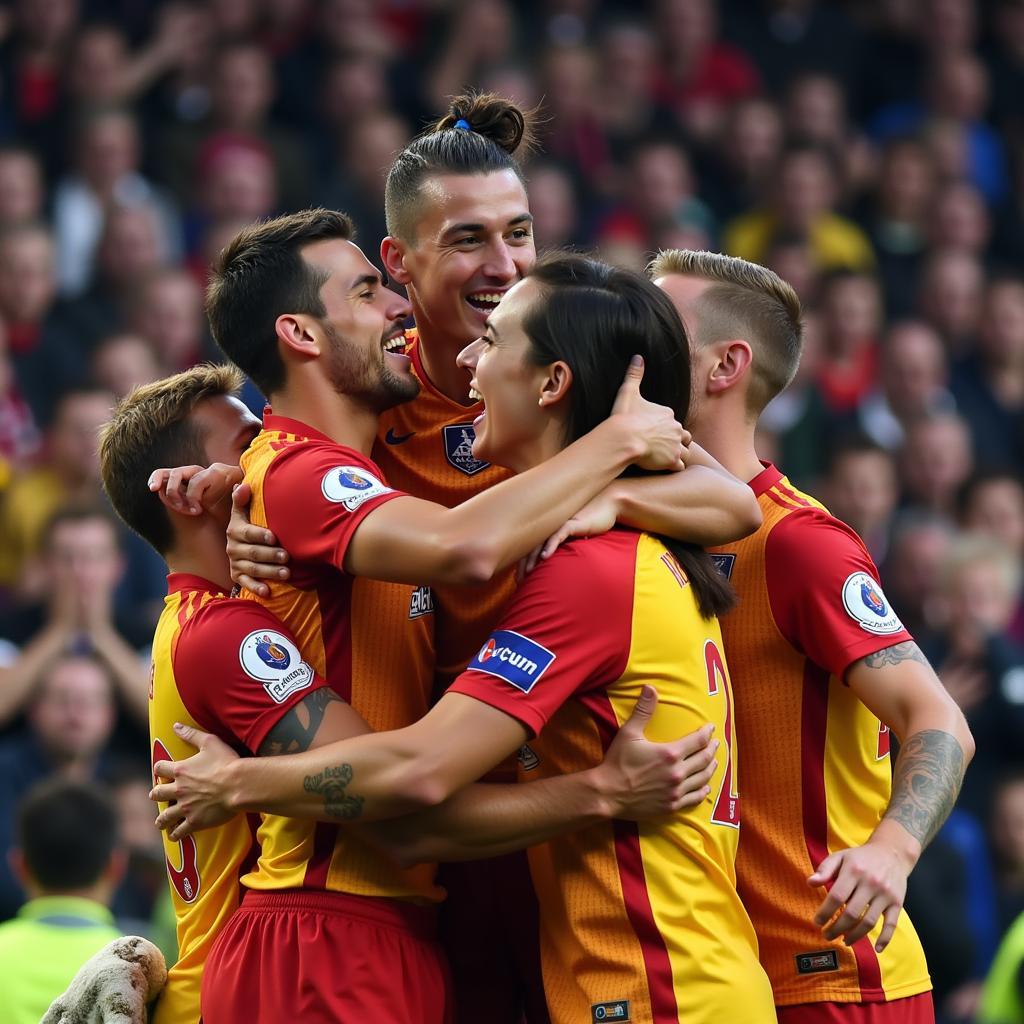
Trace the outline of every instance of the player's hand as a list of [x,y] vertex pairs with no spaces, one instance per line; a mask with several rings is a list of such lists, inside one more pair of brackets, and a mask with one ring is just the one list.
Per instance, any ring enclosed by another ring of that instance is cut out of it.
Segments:
[[241,483],[232,492],[232,508],[227,530],[227,552],[230,562],[230,572],[233,582],[255,594],[268,598],[271,589],[261,579],[285,580],[290,576],[290,570],[282,564],[288,561],[288,553],[276,545],[276,537],[271,531],[251,524],[247,510],[251,499],[251,489],[248,484]]
[[869,841],[863,845],[840,851],[825,858],[808,880],[808,884],[815,887],[831,884],[828,894],[815,915],[814,921],[822,930],[825,938],[831,940],[842,937],[847,945],[851,945],[871,931],[881,917],[885,921],[875,944],[875,951],[881,953],[891,940],[904,902],[910,866],[897,852],[883,843]]
[[149,478],[148,487],[153,492],[163,492],[170,506],[182,514],[199,515],[204,511],[212,511],[227,497],[233,487],[242,481],[242,471],[237,465],[215,463],[208,467],[193,465],[169,469],[163,468],[154,471]]
[[612,817],[634,820],[644,820],[698,805],[710,794],[709,783],[717,765],[714,758],[719,742],[712,739],[713,726],[709,724],[679,740],[667,743],[651,742],[644,737],[644,730],[658,705],[657,691],[650,685],[644,687],[631,716],[618,732],[597,771],[601,772],[601,783],[611,801]]
[[197,831],[224,824],[235,816],[227,801],[227,789],[223,783],[226,766],[237,760],[238,756],[229,746],[215,736],[176,722],[173,730],[184,741],[198,748],[198,753],[182,761],[158,761],[154,766],[154,776],[163,780],[150,791],[150,799],[169,805],[156,818],[156,827],[168,832],[171,841],[178,841]]
[[690,440],[689,434],[675,418],[674,410],[648,401],[639,393],[644,371],[643,358],[635,354],[630,363],[612,409],[612,416],[627,417],[632,431],[644,447],[635,464],[647,470],[680,470],[685,468],[686,447]]

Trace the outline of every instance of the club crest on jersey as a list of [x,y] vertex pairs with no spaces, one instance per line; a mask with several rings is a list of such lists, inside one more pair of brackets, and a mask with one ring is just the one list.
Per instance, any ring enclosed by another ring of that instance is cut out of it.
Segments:
[[490,464],[475,457],[472,451],[472,446],[475,439],[475,431],[472,423],[446,425],[443,429],[443,437],[446,459],[452,466],[468,476],[472,476],[484,469],[488,468]]
[[296,646],[281,633],[271,630],[257,630],[246,636],[240,647],[239,654],[240,664],[248,676],[261,683],[268,694],[277,703],[281,703],[294,693],[309,686],[314,678],[312,669],[302,658]]
[[330,501],[342,504],[349,511],[354,511],[363,503],[373,497],[391,492],[391,488],[361,467],[342,466],[331,469],[322,479],[321,488],[324,497]]
[[414,589],[411,596],[409,612],[409,619],[415,619],[434,612],[434,604],[432,591],[429,586],[422,586]]
[[468,669],[480,671],[501,679],[525,693],[529,693],[555,659],[556,655],[543,646],[520,634],[510,630],[498,630],[491,635],[475,657],[468,665]]
[[628,1022],[632,1019],[630,1013],[630,1004],[628,1000],[616,1000],[591,1005],[592,1024],[602,1024],[602,1022]]
[[733,553],[711,553],[710,557],[715,567],[724,578],[731,579],[737,555]]
[[842,598],[846,611],[865,631],[879,635],[894,634],[904,629],[903,624],[888,603],[878,583],[869,574],[862,572],[856,572],[849,575],[843,585]]

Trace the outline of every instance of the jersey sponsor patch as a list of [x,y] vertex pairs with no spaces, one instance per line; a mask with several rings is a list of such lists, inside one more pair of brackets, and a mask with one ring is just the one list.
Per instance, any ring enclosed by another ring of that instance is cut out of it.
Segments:
[[434,612],[434,604],[432,591],[429,586],[421,586],[413,590],[411,597],[409,611],[409,619],[415,619]]
[[349,511],[356,511],[365,501],[382,494],[389,493],[393,490],[362,467],[342,466],[331,469],[323,478],[321,485],[322,492],[328,500],[341,504]]
[[804,975],[835,971],[840,970],[836,951],[832,949],[798,954],[795,957],[798,974]]
[[592,1016],[592,1024],[601,1024],[601,1022],[627,1022],[631,1020],[629,1000],[617,1000],[593,1004],[591,1008]]
[[471,476],[489,467],[490,464],[475,457],[472,451],[472,446],[475,439],[475,431],[471,422],[462,424],[448,425],[443,428],[443,440],[446,459],[455,468],[467,475]]
[[888,603],[878,583],[869,574],[859,571],[849,575],[843,585],[842,596],[844,606],[848,614],[865,630],[874,634],[883,635],[896,633],[903,630],[903,624]]
[[733,553],[712,553],[710,556],[715,568],[727,579],[731,579],[737,555]]
[[263,684],[265,690],[275,703],[282,703],[292,694],[307,687],[312,683],[314,676],[312,669],[302,658],[296,646],[280,632],[269,630],[257,630],[247,635],[240,646],[239,657],[242,668],[253,679]]
[[498,630],[491,635],[468,666],[467,670],[476,670],[499,678],[525,693],[529,693],[556,658],[555,654],[543,646],[520,634],[510,630]]

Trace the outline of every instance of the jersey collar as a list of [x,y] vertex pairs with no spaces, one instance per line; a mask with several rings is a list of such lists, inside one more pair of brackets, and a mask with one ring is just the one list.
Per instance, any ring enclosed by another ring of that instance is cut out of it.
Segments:
[[274,431],[289,434],[306,439],[323,441],[333,445],[338,444],[334,440],[301,421],[273,413],[269,406],[264,409],[263,422],[263,428],[267,431]]
[[187,573],[178,572],[167,575],[168,594],[186,591],[194,591],[207,592],[213,594],[225,594],[224,588],[213,582],[197,575]]
[[762,461],[763,470],[750,481],[748,485],[758,497],[777,484],[782,478],[783,474],[773,464]]

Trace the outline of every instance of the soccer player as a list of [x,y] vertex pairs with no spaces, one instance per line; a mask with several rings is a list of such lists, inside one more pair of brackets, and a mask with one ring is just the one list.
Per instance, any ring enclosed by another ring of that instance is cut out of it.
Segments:
[[[927,964],[910,920],[901,912],[908,874],[952,807],[975,747],[964,719],[884,596],[871,558],[856,534],[757,456],[753,437],[759,412],[793,377],[800,355],[800,305],[791,288],[766,269],[731,257],[701,252],[667,251],[653,262],[651,274],[672,299],[686,324],[694,364],[695,402],[689,421],[695,436],[726,468],[748,482],[762,506],[763,526],[741,542],[721,546],[714,556],[737,590],[739,606],[722,624],[737,696],[737,733],[743,751],[744,821],[737,868],[739,888],[758,935],[761,960],[771,979],[782,1024],[915,1024],[933,1020]],[[902,741],[895,765],[890,767],[890,735]]]
[[[758,962],[753,931],[733,885],[739,814],[730,689],[715,613],[730,604],[730,592],[702,550],[624,528],[564,550],[529,577],[465,672],[425,718],[408,728],[316,751],[317,757],[279,758],[270,770],[239,771],[225,747],[188,729],[181,736],[200,741],[201,753],[187,762],[160,766],[159,775],[180,780],[157,787],[155,795],[179,801],[159,816],[177,837],[223,813],[219,801],[304,815],[375,816],[443,800],[531,738],[521,763],[523,775],[553,776],[597,763],[643,681],[657,678],[662,702],[650,728],[675,733],[712,720],[723,738],[725,754],[716,768],[708,800],[693,813],[670,815],[637,830],[626,825],[603,826],[530,850],[531,868],[541,894],[541,952],[548,1011],[556,1024],[584,1019],[761,1022],[773,1019],[770,985]],[[670,302],[644,278],[578,257],[563,256],[539,263],[490,316],[485,335],[459,357],[487,405],[476,423],[475,453],[520,471],[517,482],[598,424],[613,406],[616,376],[638,349],[651,367],[649,391],[684,415],[690,395],[688,360],[677,344],[682,327]],[[427,855],[447,855],[442,830],[433,836]]]
[[[154,761],[188,752],[171,727],[182,720],[215,733],[236,749],[259,755],[301,750],[367,731],[367,725],[310,664],[288,628],[257,602],[229,600],[230,582],[223,540],[229,502],[212,503],[197,516],[181,513],[142,483],[163,461],[235,463],[259,429],[259,423],[234,396],[243,378],[236,369],[203,365],[136,390],[119,405],[101,440],[103,483],[121,517],[167,558],[169,592],[154,641],[150,717]],[[515,846],[563,827],[575,827],[605,816],[661,813],[676,792],[665,756],[678,750],[637,741],[643,713],[634,722],[628,752],[620,745],[598,773],[581,773],[527,793],[472,786],[434,818],[402,823],[403,830],[442,826],[451,835],[468,835],[477,848]],[[200,1018],[200,984],[213,941],[239,903],[240,893],[274,870],[285,871],[284,859],[266,864],[289,824],[278,819],[238,816],[214,831],[166,844],[167,866],[178,925],[179,957],[156,1009],[156,1024],[196,1024]],[[352,897],[357,909],[375,917],[382,927],[347,933],[344,957],[320,970],[345,995],[347,1009],[373,1020],[442,1020],[446,1006],[445,963],[437,945],[425,937],[430,914],[425,908]],[[406,972],[405,983],[383,992],[354,991],[353,976],[379,976],[380,964],[400,955]],[[299,1014],[310,1004],[294,988],[297,962],[265,962],[264,973],[281,979]],[[314,959],[331,954],[313,943],[307,951]],[[424,875],[407,872],[410,887]],[[388,925],[407,918],[417,927]],[[703,787],[703,776],[695,772],[693,786]]]

